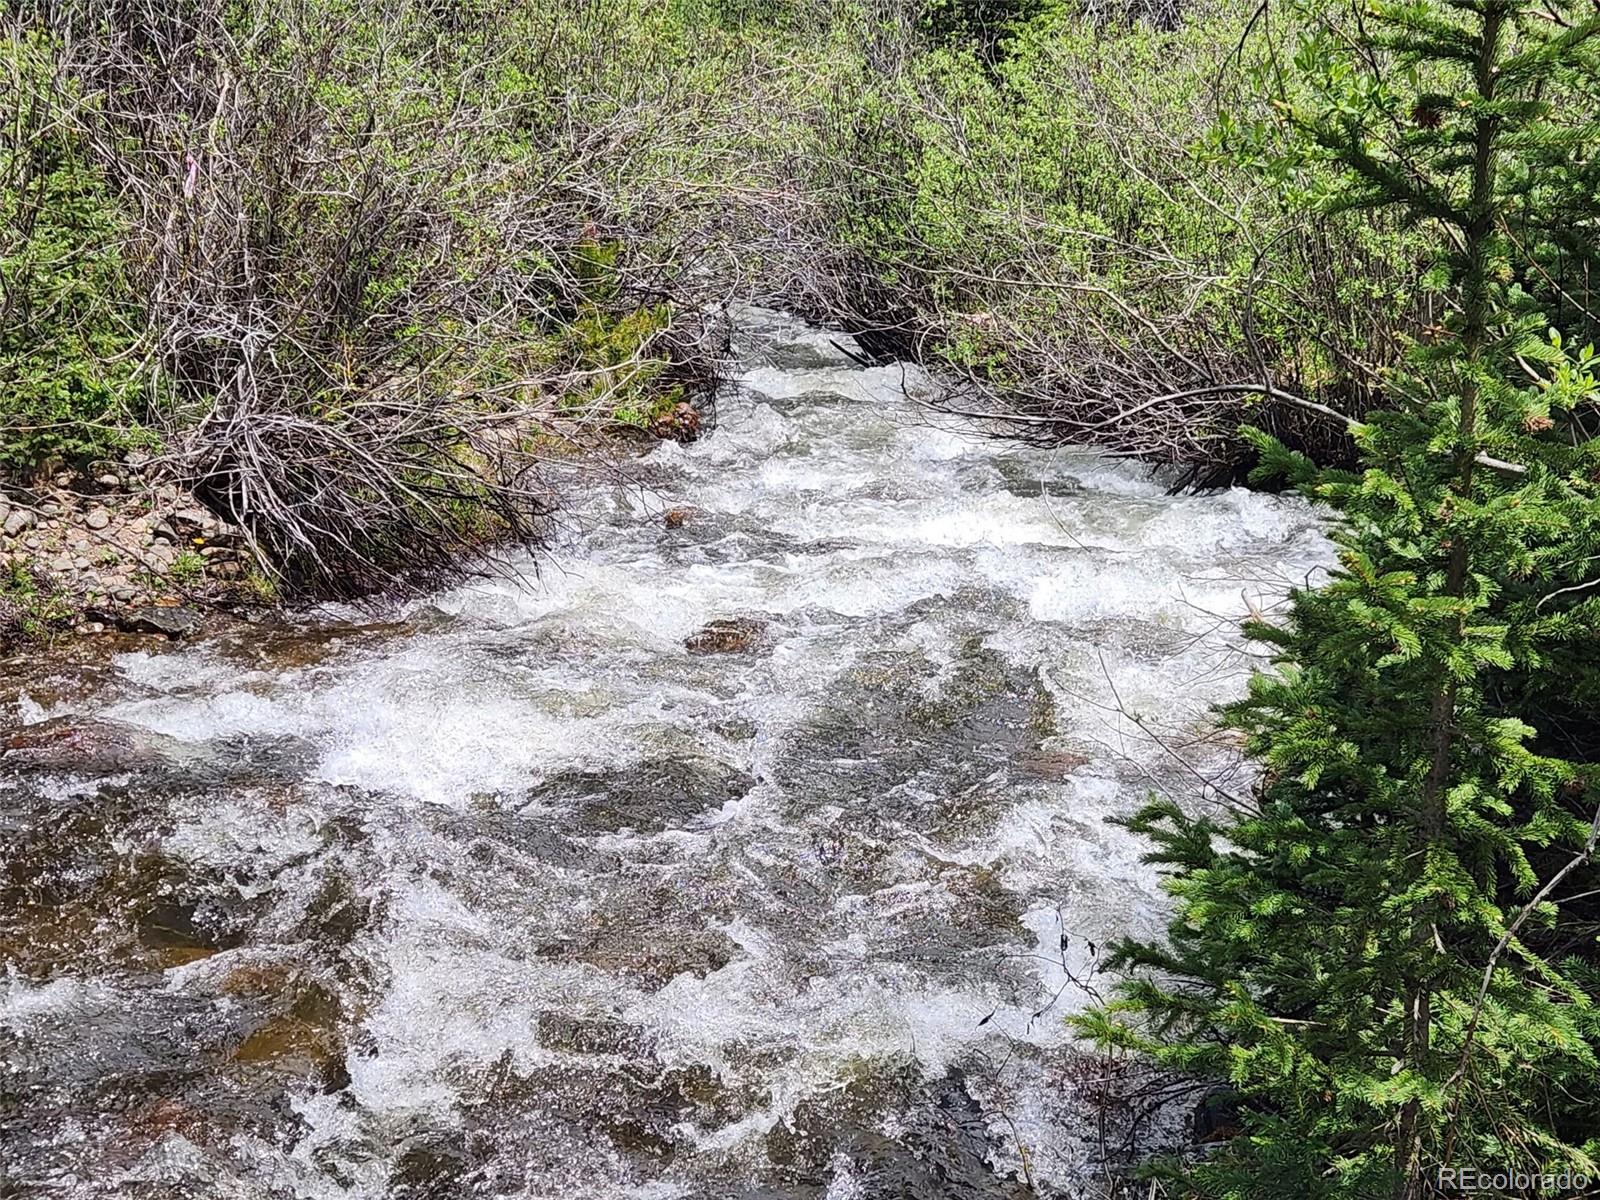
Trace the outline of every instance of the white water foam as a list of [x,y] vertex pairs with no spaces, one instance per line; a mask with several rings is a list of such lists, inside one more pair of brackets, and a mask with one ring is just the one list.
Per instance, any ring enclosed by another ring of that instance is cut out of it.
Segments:
[[[1080,452],[1038,452],[921,421],[901,390],[931,391],[920,371],[858,367],[822,332],[755,313],[748,371],[723,401],[713,437],[656,448],[643,463],[660,489],[593,496],[584,540],[523,577],[462,586],[411,607],[417,631],[333,652],[312,666],[244,668],[216,647],[122,656],[118,683],[89,708],[188,742],[286,739],[307,749],[307,790],[284,812],[243,791],[189,814],[166,834],[167,855],[282,894],[262,929],[295,929],[323,871],[347,870],[377,913],[337,954],[349,976],[347,1086],[338,1097],[296,1093],[297,1134],[236,1144],[282,1195],[384,1196],[400,1129],[459,1127],[486,1076],[707,1070],[730,1099],[662,1125],[679,1152],[654,1166],[521,1100],[556,1147],[554,1167],[503,1147],[506,1195],[557,1196],[581,1166],[590,1196],[700,1196],[731,1175],[758,1181],[773,1169],[763,1148],[811,1108],[866,1088],[890,1064],[911,1061],[928,1081],[1006,1061],[1006,1108],[984,1110],[997,1145],[1036,1138],[1033,1168],[1044,1186],[1073,1190],[1093,1154],[1049,1125],[1062,1087],[1041,1064],[1072,1051],[1063,1017],[1102,986],[1097,949],[1121,932],[1158,932],[1163,904],[1137,838],[1105,823],[1159,786],[1187,786],[1172,746],[1206,766],[1222,752],[1202,742],[1208,706],[1239,693],[1250,664],[1236,633],[1249,601],[1265,607],[1328,559],[1315,512],[1300,501],[1235,490],[1172,498],[1140,468]],[[750,786],[652,807],[626,780],[666,762],[747,773]],[[649,1067],[590,1057],[538,1036],[550,1013],[637,1030]],[[760,654],[698,656],[682,642],[708,621],[736,616],[767,623]],[[939,707],[993,695],[1014,700],[977,733],[950,732]],[[1025,736],[1020,684],[984,682],[995,660],[1054,704],[1049,726]],[[857,1163],[841,1152],[818,1168],[827,1200],[867,1197]],[[214,987],[214,976],[182,967],[168,981],[179,992]],[[654,515],[673,505],[692,510],[683,531],[665,531]],[[6,1005],[45,1004],[13,981]]]

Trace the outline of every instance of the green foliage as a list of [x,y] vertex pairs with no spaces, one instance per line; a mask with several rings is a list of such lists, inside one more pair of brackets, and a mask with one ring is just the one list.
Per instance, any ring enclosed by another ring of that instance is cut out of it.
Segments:
[[1000,55],[1003,42],[1044,11],[1048,0],[929,0],[921,9],[920,24],[927,35],[937,44],[969,48],[985,61],[993,61]]
[[14,642],[45,637],[53,630],[66,625],[74,616],[74,609],[69,597],[50,580],[21,563],[14,562],[0,568],[0,647]]
[[[42,107],[13,123],[39,151],[28,158],[27,213],[4,212],[27,237],[1,244],[9,291],[39,315],[26,329],[8,322],[0,346],[23,385],[0,397],[18,413],[5,453],[32,463],[49,454],[93,454],[130,436],[134,418],[149,417],[173,451],[169,461],[218,512],[248,529],[268,571],[286,587],[352,595],[450,575],[500,537],[536,543],[557,490],[531,445],[597,449],[618,424],[652,426],[716,373],[708,315],[742,265],[726,248],[765,217],[753,197],[772,180],[761,169],[792,151],[802,119],[794,102],[822,87],[810,65],[837,47],[827,37],[815,51],[802,6],[765,0],[610,0],[597,7],[480,0],[371,8],[330,0],[285,7],[249,1],[167,15],[152,8],[109,23],[81,6],[24,5],[7,27],[44,31],[25,47]],[[136,368],[162,403],[136,410]]]
[[[1166,944],[1122,944],[1115,961],[1132,973],[1118,1001],[1080,1023],[1094,1037],[1233,1087],[1249,1106],[1245,1133],[1179,1174],[1198,1196],[1421,1197],[1442,1166],[1600,1175],[1600,999],[1592,855],[1600,795],[1595,746],[1558,720],[1547,673],[1572,647],[1600,635],[1600,450],[1585,423],[1600,398],[1595,352],[1550,330],[1518,277],[1520,253],[1508,213],[1526,229],[1553,222],[1528,182],[1591,133],[1591,116],[1566,102],[1600,80],[1600,16],[1578,6],[1537,12],[1522,0],[1410,0],[1371,6],[1357,31],[1308,26],[1277,94],[1279,122],[1238,123],[1228,132],[1287,197],[1328,210],[1393,210],[1431,237],[1439,328],[1415,343],[1387,381],[1393,405],[1356,428],[1359,470],[1325,474],[1260,435],[1264,469],[1281,471],[1338,513],[1339,566],[1324,587],[1296,592],[1286,625],[1250,627],[1277,661],[1223,717],[1261,768],[1254,795],[1218,817],[1156,801],[1126,823],[1152,839],[1177,907]],[[1561,676],[1589,699],[1560,714],[1593,724],[1596,676],[1588,658]],[[1600,216],[1593,194],[1566,197],[1561,212]]]
[[25,472],[48,458],[87,459],[140,439],[129,419],[138,416],[137,316],[120,260],[124,223],[99,171],[87,159],[62,109],[80,102],[55,79],[50,46],[40,39],[15,35],[0,42],[0,88],[11,96],[0,123],[0,472]]
[[566,327],[560,344],[563,352],[577,365],[586,384],[569,391],[562,401],[569,407],[602,406],[616,422],[645,429],[685,398],[683,389],[666,378],[670,362],[656,353],[660,335],[670,327],[673,316],[669,305],[643,306],[617,316],[592,304]]
[[194,584],[204,577],[206,561],[199,553],[185,549],[175,557],[168,570],[170,578],[180,584]]
[[[1019,404],[1075,420],[1084,395],[1101,399],[1082,419],[1083,432],[1121,447],[1186,459],[1242,456],[1235,432],[1248,406],[1222,397],[1175,411],[1142,400],[1218,380],[1271,374],[1278,385],[1358,414],[1375,399],[1374,374],[1400,353],[1396,334],[1415,323],[1416,232],[1392,217],[1289,211],[1230,156],[1218,155],[1211,131],[1220,95],[1257,120],[1272,111],[1233,67],[1252,6],[1218,0],[1193,7],[1186,22],[1170,30],[1139,21],[1107,27],[1079,3],[1033,5],[1007,27],[1003,55],[986,56],[971,38],[952,38],[840,93],[830,148],[838,173],[825,181],[837,234],[873,276],[860,302],[863,317],[930,331],[916,346],[1018,397]],[[1337,430],[1314,425],[1300,440],[1333,457],[1346,452]],[[1128,407],[1144,415],[1137,428],[1116,415]],[[1109,375],[1123,384],[1101,395]]]

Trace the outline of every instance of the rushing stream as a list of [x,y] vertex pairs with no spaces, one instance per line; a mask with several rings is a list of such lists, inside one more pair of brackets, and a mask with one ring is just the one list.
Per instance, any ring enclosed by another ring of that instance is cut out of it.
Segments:
[[1110,1141],[1181,1136],[1176,1120],[1136,1122],[1144,1080],[1075,1049],[1062,1017],[1106,989],[1099,949],[1121,932],[1159,930],[1163,903],[1138,841],[1105,821],[1161,786],[1194,796],[1194,774],[1226,763],[1203,739],[1207,705],[1239,692],[1250,663],[1235,632],[1248,595],[1265,608],[1327,557],[1313,512],[1300,502],[1239,491],[1173,498],[1141,469],[1080,452],[1028,450],[925,417],[903,394],[928,386],[913,370],[856,367],[827,333],[755,312],[740,330],[743,373],[721,401],[716,432],[693,445],[660,444],[639,464],[644,482],[594,495],[568,545],[523,574],[434,595],[381,624],[331,614],[182,647],[143,641],[79,666],[19,667],[0,693],[0,737],[55,731],[55,752],[0,762],[0,1196],[263,1197],[1017,1198],[1097,1194]]

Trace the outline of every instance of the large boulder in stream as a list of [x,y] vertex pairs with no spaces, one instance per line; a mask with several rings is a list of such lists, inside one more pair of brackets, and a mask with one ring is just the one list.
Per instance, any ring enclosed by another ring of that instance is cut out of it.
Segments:
[[769,648],[766,636],[767,627],[765,622],[751,618],[738,617],[713,620],[700,630],[685,639],[684,646],[692,654],[701,655],[743,653],[754,653]]
[[561,810],[572,832],[587,834],[598,832],[612,833],[627,829],[648,835],[687,826],[704,813],[716,810],[748,793],[758,783],[755,777],[715,759],[659,757],[605,771],[575,771],[558,774],[530,791],[528,798],[541,809]]
[[155,769],[182,757],[182,744],[175,739],[134,725],[110,720],[72,715],[52,718],[14,730],[0,742],[0,763],[9,768],[64,774],[95,776]]
[[113,619],[119,628],[126,632],[159,634],[173,640],[189,636],[199,631],[203,623],[203,618],[197,610],[184,606],[170,606],[155,605],[136,608],[114,614]]

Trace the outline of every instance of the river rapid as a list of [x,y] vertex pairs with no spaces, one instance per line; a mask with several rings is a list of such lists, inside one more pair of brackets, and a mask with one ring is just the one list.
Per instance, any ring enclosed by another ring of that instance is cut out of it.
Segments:
[[337,612],[182,646],[146,641],[82,664],[18,665],[0,683],[0,736],[112,721],[121,750],[72,764],[0,761],[0,1196],[254,1198],[476,1197],[848,1200],[1102,1195],[1108,1151],[1182,1136],[1182,1104],[1145,1113],[1151,1079],[1075,1047],[1063,1017],[1108,991],[1102,948],[1120,934],[1159,932],[1164,902],[1140,842],[1106,821],[1161,788],[1201,805],[1195,773],[1238,770],[1206,735],[1207,706],[1240,693],[1253,662],[1236,634],[1246,599],[1267,609],[1329,557],[1314,511],[1298,500],[1235,491],[1173,497],[1143,469],[1083,452],[1027,449],[924,414],[931,384],[912,368],[856,366],[844,338],[755,311],[737,329],[739,368],[709,437],[654,447],[629,482],[597,490],[570,516],[568,542],[517,574],[439,593],[382,621]]

